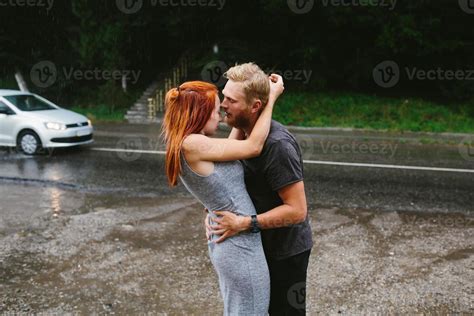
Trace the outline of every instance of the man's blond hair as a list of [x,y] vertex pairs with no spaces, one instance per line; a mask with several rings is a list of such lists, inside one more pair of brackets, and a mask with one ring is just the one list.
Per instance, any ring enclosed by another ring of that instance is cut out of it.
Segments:
[[254,98],[261,100],[263,107],[267,104],[269,98],[270,88],[269,79],[267,75],[263,72],[259,66],[254,63],[251,62],[237,65],[236,65],[227,70],[223,77],[233,81],[242,83],[246,97],[247,104],[251,104]]

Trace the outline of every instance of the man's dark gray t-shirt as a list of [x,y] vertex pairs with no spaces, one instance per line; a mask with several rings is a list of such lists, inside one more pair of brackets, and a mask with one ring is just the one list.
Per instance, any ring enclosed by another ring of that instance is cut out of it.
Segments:
[[[300,149],[296,140],[293,135],[289,133],[287,129],[277,121],[272,120],[271,128],[268,136],[260,156],[242,161],[245,172],[245,181],[247,189],[259,215],[283,204],[281,199],[278,194],[278,190],[286,186],[303,180],[303,163]],[[299,224],[290,226],[273,229],[262,230],[262,241],[267,258],[277,260],[286,258],[303,252],[312,248],[313,243],[311,230],[307,216],[305,221]]]

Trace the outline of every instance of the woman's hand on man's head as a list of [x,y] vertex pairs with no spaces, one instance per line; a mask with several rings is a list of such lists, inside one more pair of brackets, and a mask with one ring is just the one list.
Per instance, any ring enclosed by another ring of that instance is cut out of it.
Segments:
[[284,89],[284,84],[283,79],[280,75],[276,74],[272,74],[269,76],[270,88],[270,98],[273,98],[273,102],[275,100],[283,93]]

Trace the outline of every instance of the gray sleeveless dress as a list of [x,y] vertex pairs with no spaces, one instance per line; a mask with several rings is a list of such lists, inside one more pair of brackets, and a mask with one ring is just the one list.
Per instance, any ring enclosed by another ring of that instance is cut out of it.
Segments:
[[[260,233],[243,232],[227,239],[219,244],[213,242],[219,237],[214,235],[208,243],[210,259],[218,275],[221,294],[224,302],[224,315],[267,315],[270,296],[270,281],[268,268],[263,249]],[[190,193],[202,203],[209,211],[220,210],[229,210],[237,214],[244,215],[257,214],[254,206],[246,190],[243,167],[240,161],[224,162],[214,162],[214,172],[208,176],[202,176],[193,171],[187,163],[183,154],[181,154],[181,162],[182,170],[180,179]],[[210,222],[216,215],[211,212]]]

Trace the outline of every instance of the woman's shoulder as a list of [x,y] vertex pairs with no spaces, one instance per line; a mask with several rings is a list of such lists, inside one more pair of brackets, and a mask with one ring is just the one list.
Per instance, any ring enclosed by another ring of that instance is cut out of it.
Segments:
[[200,134],[190,134],[183,139],[182,148],[185,152],[195,152],[201,147],[200,145],[204,144],[208,138],[207,136]]

